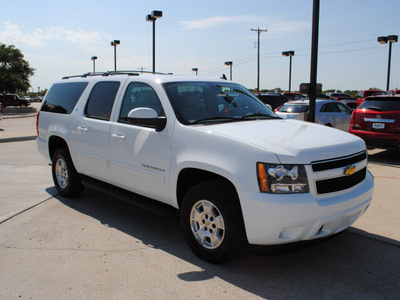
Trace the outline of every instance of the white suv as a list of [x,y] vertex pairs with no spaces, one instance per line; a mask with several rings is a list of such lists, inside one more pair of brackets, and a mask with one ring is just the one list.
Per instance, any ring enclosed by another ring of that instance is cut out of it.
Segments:
[[231,259],[243,253],[248,244],[271,245],[319,238],[334,234],[347,228],[367,210],[372,198],[374,179],[367,169],[367,154],[364,142],[358,137],[338,130],[307,122],[281,119],[240,84],[214,78],[182,77],[170,75],[109,72],[99,76],[85,75],[77,77],[67,77],[53,85],[45,97],[38,119],[37,149],[51,161],[54,184],[62,196],[77,196],[88,179],[129,194],[134,199],[142,195],[147,203],[150,198],[178,209],[185,238],[194,252],[203,259],[216,263]]

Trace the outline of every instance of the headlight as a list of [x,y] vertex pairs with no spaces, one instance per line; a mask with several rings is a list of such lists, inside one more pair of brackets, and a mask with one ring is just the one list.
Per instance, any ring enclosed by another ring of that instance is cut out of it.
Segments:
[[304,165],[282,165],[262,163],[257,163],[257,171],[258,181],[259,187],[261,192],[270,193],[308,193],[309,189],[306,171]]

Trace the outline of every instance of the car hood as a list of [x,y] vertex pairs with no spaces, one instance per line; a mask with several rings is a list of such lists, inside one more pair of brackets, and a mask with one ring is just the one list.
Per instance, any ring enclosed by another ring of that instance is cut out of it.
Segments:
[[225,138],[253,145],[275,154],[282,163],[290,164],[294,163],[309,164],[310,162],[344,156],[356,153],[366,149],[364,141],[354,135],[332,128],[325,126],[303,121],[281,119],[283,120],[264,120],[248,121],[219,124],[205,126],[200,129]]

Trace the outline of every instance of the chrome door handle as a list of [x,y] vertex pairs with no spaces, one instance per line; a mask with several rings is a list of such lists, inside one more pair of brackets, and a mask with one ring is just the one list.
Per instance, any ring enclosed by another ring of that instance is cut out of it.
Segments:
[[82,132],[87,132],[88,130],[88,128],[84,126],[78,126],[77,129]]
[[115,133],[111,135],[113,139],[114,138],[116,139],[125,140],[126,138],[126,136],[119,134],[115,134]]

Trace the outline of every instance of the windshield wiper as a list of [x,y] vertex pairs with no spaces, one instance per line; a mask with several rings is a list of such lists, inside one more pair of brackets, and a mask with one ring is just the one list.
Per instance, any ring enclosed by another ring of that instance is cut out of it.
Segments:
[[367,108],[367,109],[372,110],[378,111],[382,111],[383,110],[379,107],[375,106],[370,106],[368,107]]
[[255,114],[250,114],[242,116],[241,119],[245,119],[258,118],[275,119],[281,119],[281,118],[277,116],[267,115],[269,114],[265,114],[253,113]]
[[199,124],[211,122],[228,121],[236,121],[240,120],[240,119],[232,117],[212,117],[208,118],[196,120],[190,123],[191,124]]

